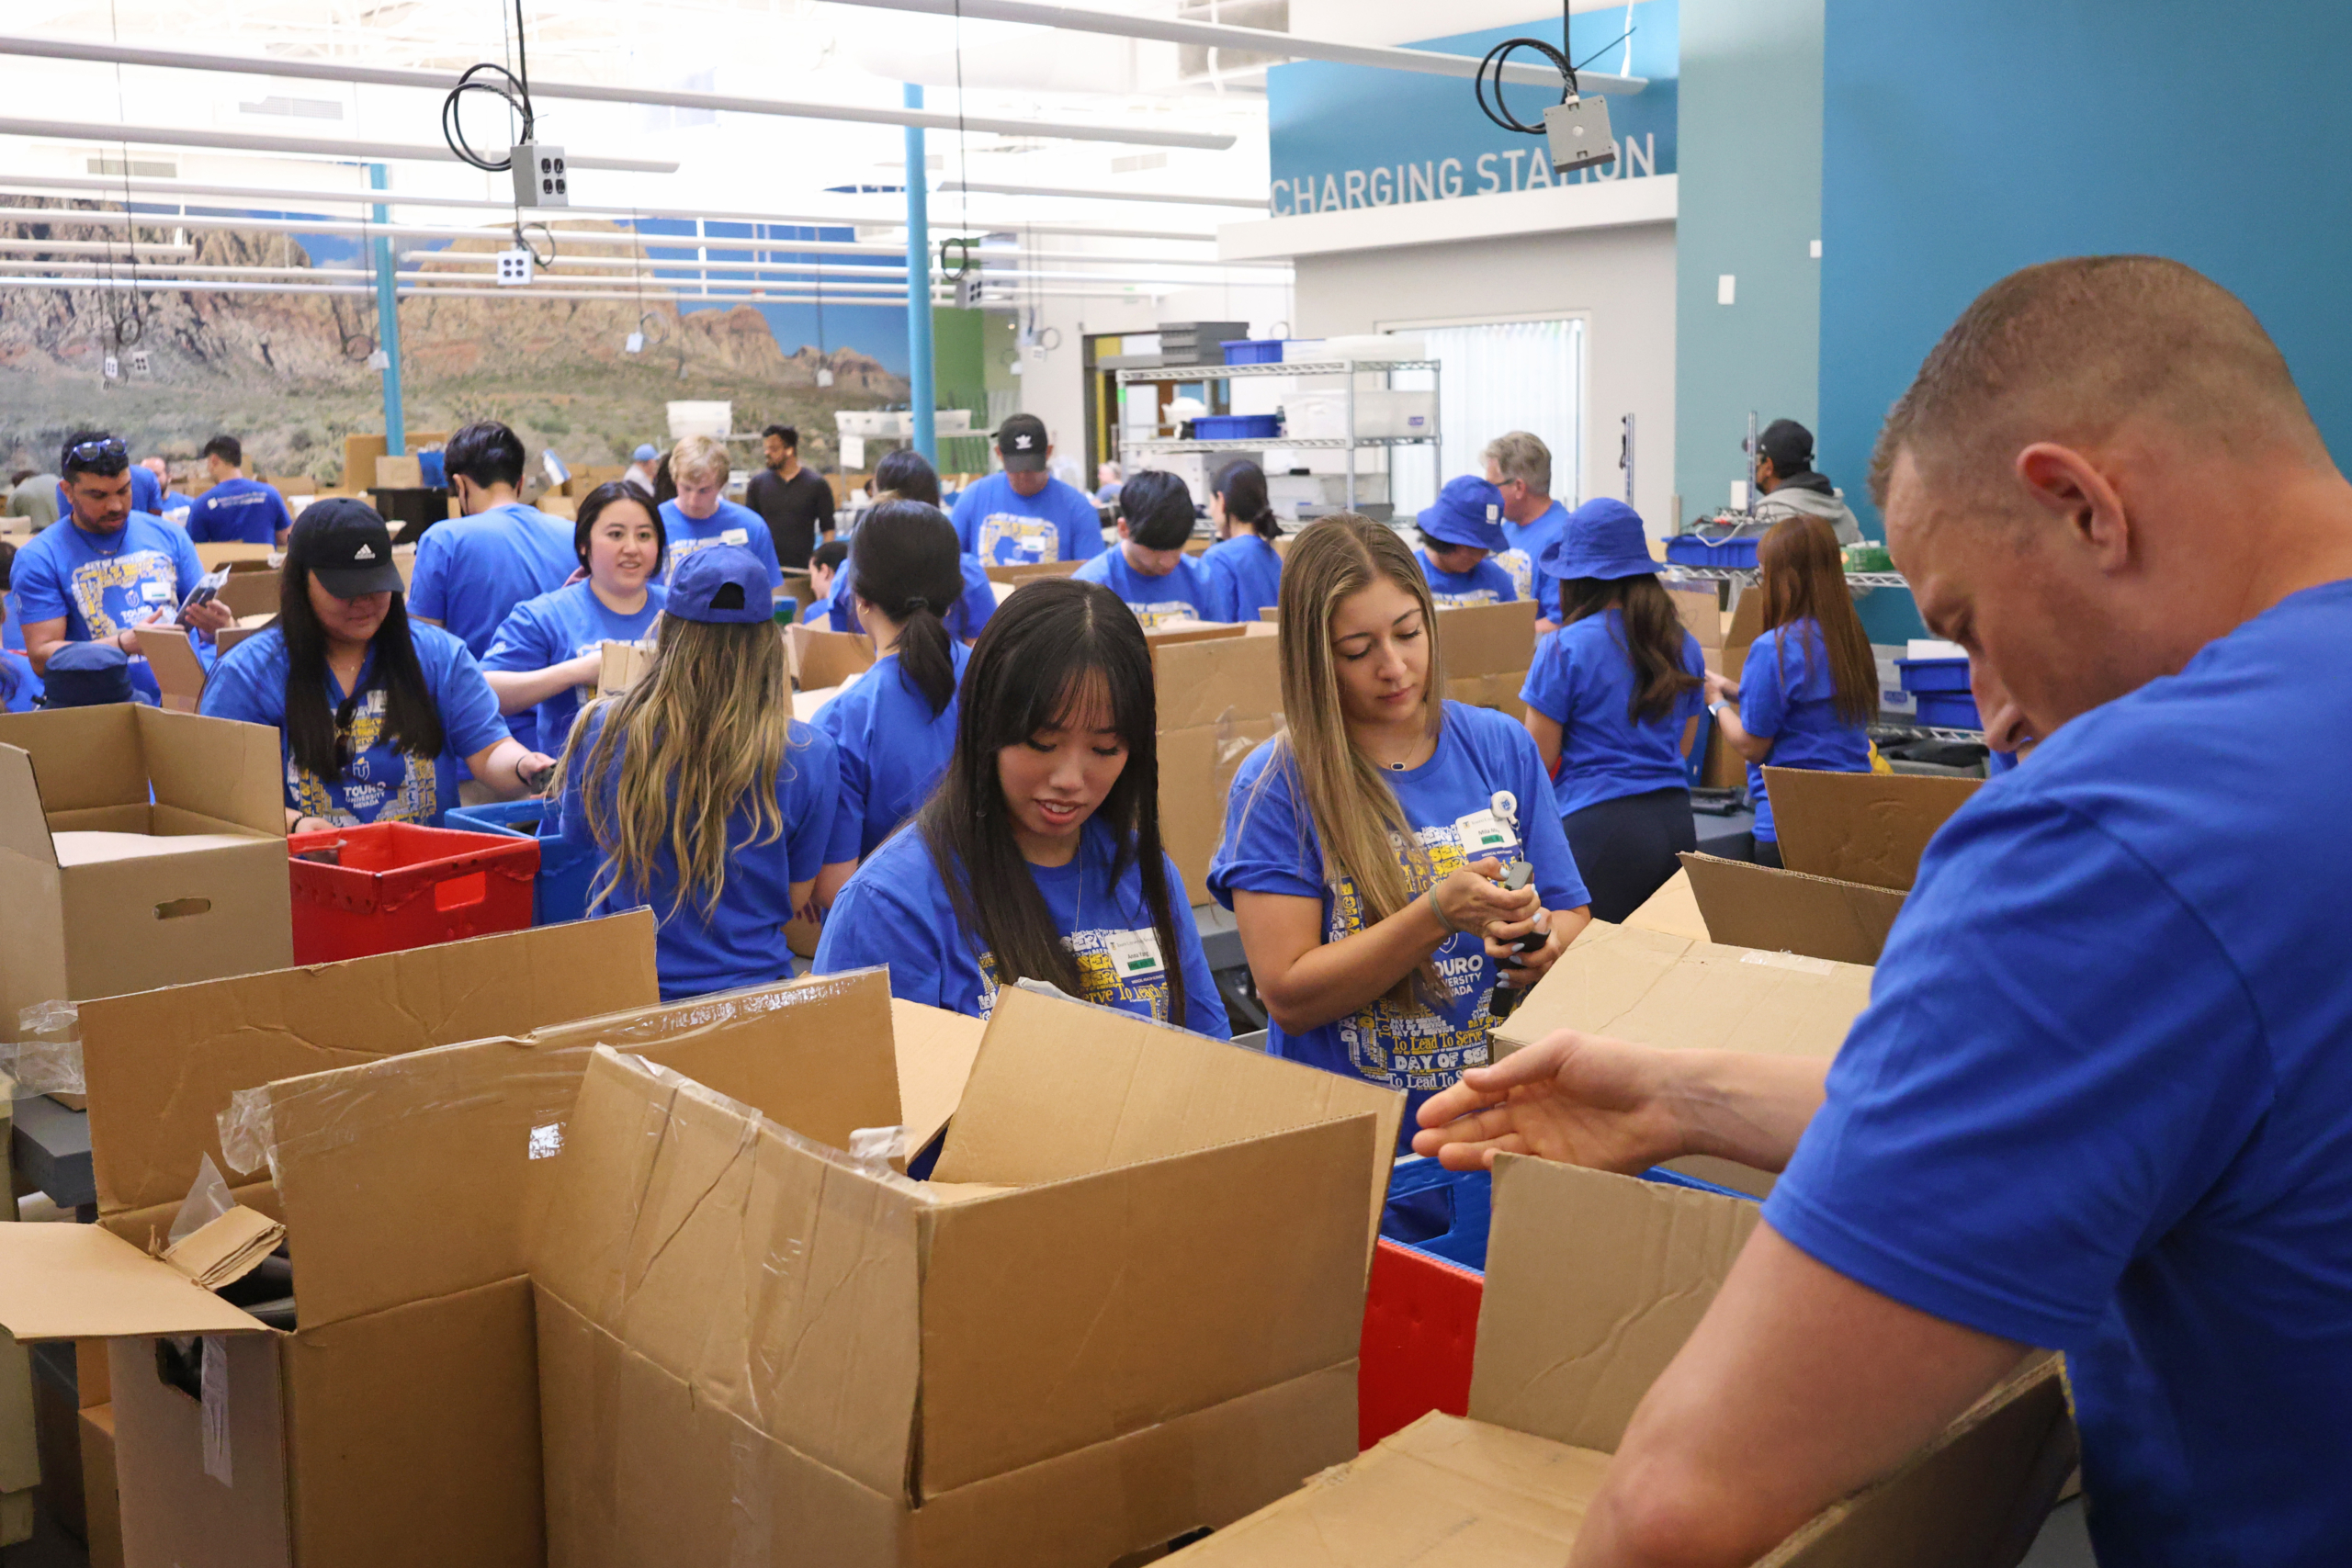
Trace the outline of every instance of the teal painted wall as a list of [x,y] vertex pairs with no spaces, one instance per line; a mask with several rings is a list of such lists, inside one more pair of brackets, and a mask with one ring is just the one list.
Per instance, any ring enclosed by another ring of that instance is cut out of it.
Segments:
[[[1822,211],[1824,0],[1681,0],[1677,251],[1676,483],[1685,520],[1723,508],[1746,469],[1740,445],[1750,409],[1762,423],[1792,417],[1818,431],[1822,264],[1812,257]],[[1726,273],[1736,277],[1735,304],[1718,304],[1718,278]],[[1851,491],[1859,477],[1830,472],[1834,481]]]

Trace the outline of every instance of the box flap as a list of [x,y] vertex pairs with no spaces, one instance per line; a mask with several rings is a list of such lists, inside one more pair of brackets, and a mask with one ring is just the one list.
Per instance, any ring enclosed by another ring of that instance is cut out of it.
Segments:
[[0,1224],[0,1325],[19,1340],[266,1332],[266,1325],[226,1303],[163,1259],[152,1258],[99,1225],[52,1224]]
[[923,1256],[920,1489],[924,1498],[1148,1427],[1354,1359],[1362,1337],[1365,1255],[1372,1243],[1372,1217],[1363,1201],[1363,1171],[1384,1133],[1369,1113],[1132,1165],[928,1213]]
[[632,913],[300,969],[284,969],[82,1002],[79,1009],[96,1180],[102,1208],[109,1213],[179,1200],[206,1153],[227,1168],[216,1120],[237,1091],[406,1052],[498,1035],[516,1035],[582,1011],[608,1013],[657,1001],[651,914]]
[[[30,754],[15,745],[0,745],[0,853],[52,872],[58,866],[54,847],[41,806],[39,785]],[[14,1034],[14,1021],[0,1023],[0,1033]],[[53,911],[44,911],[46,923],[54,925]],[[22,904],[23,900],[11,898],[10,903]]]
[[1746,1201],[1519,1156],[1502,1155],[1495,1161],[1493,1220],[1468,1407],[1470,1416],[1574,1446],[1613,1452],[1639,1401],[1694,1329],[1760,1218],[1759,1207]]
[[203,665],[191,646],[188,630],[178,626],[137,627],[134,636],[168,705],[193,713],[208,679]]
[[607,640],[602,644],[600,671],[597,691],[599,696],[617,695],[630,690],[642,677],[652,661],[652,653],[636,644]]
[[1916,882],[1920,856],[1934,833],[1979,789],[1981,781],[1937,776],[1831,773],[1767,767],[1763,772],[1786,868],[1805,874],[1905,892]]
[[228,564],[244,562],[266,565],[275,549],[273,545],[250,543],[242,541],[198,542],[194,546],[199,562],[208,572]]
[[1711,941],[1711,934],[1693,890],[1691,875],[1687,870],[1680,870],[1624,920],[1625,926],[1700,942]]
[[1185,643],[1243,636],[1244,627],[1238,624],[1203,622],[1187,620],[1169,623],[1159,626],[1145,628],[1148,646],[1156,649]]
[[1406,1096],[1397,1091],[1159,1025],[1128,1014],[1010,987],[1000,995],[933,1177],[942,1181],[1036,1185],[1369,1112],[1381,1127],[1365,1170],[1367,1212],[1375,1216],[1383,1203]]
[[1520,600],[1503,604],[1442,608],[1437,612],[1438,644],[1445,675],[1449,680],[1526,671],[1532,661],[1537,608],[1532,600]]
[[1238,637],[1163,645],[1154,650],[1155,688],[1158,697],[1157,728],[1162,735],[1227,720],[1266,719],[1282,710],[1279,640]]
[[1704,930],[1724,944],[1779,951],[1847,964],[1874,966],[1905,897],[1898,891],[1686,852],[1678,880],[1688,879]]
[[0,744],[21,748],[29,754],[44,812],[61,812],[105,807],[148,804],[149,791],[136,715],[151,711],[132,703],[89,707],[43,710],[23,715],[0,715]]
[[143,756],[157,804],[178,808],[271,837],[284,838],[286,829],[280,735],[273,728],[141,706],[136,710]]
[[1344,1465],[1310,1479],[1303,1489],[1187,1549],[1183,1561],[1208,1568],[1558,1568],[1566,1562],[1590,1500],[1598,1492],[1610,1456],[1433,1411]]
[[895,998],[891,999],[891,1024],[898,1075],[900,1122],[904,1130],[903,1147],[911,1157],[943,1130],[961,1100],[986,1028],[981,1020]]
[[1495,1035],[1503,1055],[1565,1027],[1668,1048],[1747,1050],[1827,1058],[1836,1054],[1854,1019],[1868,1003],[1871,971],[1866,967],[1790,954],[1701,942],[1649,931],[1595,922],[1585,931]]
[[872,667],[876,658],[871,638],[861,633],[817,631],[797,622],[787,628],[794,674],[803,689],[839,687],[851,676]]
[[1764,598],[1760,591],[1747,589],[1736,592],[1735,604],[1730,612],[1721,644],[1724,649],[1739,650],[1744,660],[1745,651],[1765,630],[1763,623]]
[[250,1208],[236,1205],[167,1248],[161,1259],[208,1291],[218,1291],[247,1275],[269,1256],[285,1235],[285,1224]]

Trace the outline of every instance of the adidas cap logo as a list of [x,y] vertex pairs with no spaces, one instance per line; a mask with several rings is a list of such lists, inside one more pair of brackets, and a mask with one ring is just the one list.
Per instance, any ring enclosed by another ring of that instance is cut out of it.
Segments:
[[1025,434],[1015,436],[1015,446],[1017,449],[1027,450],[1032,446],[1034,438]]
[[371,545],[363,542],[355,552],[353,558],[354,561],[373,561],[376,558]]

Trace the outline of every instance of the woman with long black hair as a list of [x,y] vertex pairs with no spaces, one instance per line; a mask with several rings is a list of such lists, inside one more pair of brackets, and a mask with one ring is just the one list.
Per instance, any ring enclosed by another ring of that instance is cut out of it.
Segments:
[[409,618],[388,527],[373,509],[356,500],[331,497],[306,507],[289,533],[277,622],[224,655],[206,685],[199,710],[206,715],[267,726],[281,730],[288,827],[295,831],[387,821],[438,826],[446,810],[458,803],[458,761],[496,798],[522,797],[553,763],[514,739],[500,716],[498,700],[463,641],[443,628]]
[[822,974],[888,964],[894,996],[986,1018],[1001,987],[1023,978],[1046,981],[1079,998],[1224,1038],[1229,1030],[1173,864],[1161,848],[1158,814],[1154,687],[1149,650],[1136,617],[1108,588],[1068,579],[1027,582],[1000,608],[971,651],[957,706],[956,748],[938,787],[909,826],[885,841],[849,881],[827,919],[813,968]]
[[1270,504],[1266,477],[1256,462],[1239,458],[1220,468],[1212,483],[1208,513],[1218,539],[1200,558],[1199,569],[1209,602],[1204,608],[1205,620],[1227,623],[1257,621],[1261,609],[1274,607],[1278,602],[1283,558],[1274,545],[1281,529]]

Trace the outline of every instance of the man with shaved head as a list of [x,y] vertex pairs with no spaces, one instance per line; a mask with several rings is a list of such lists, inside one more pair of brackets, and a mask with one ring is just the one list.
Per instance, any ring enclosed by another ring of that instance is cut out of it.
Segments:
[[1713,1153],[1783,1172],[1753,1238],[1690,1342],[1641,1404],[1575,1548],[1576,1564],[1746,1564],[1819,1508],[1888,1472],[2007,1375],[2030,1346],[2067,1351],[2093,1537],[2103,1565],[2352,1563],[2352,942],[2343,911],[2352,840],[2334,830],[2352,744],[2352,502],[2276,347],[2242,302],[2188,267],[2152,257],[2097,257],[2030,267],[1986,290],[1943,338],[1886,423],[1871,476],[1894,555],[1930,627],[1969,649],[1989,728],[2041,740],[2018,770],[1986,784],[1930,844],[1859,1018],[1833,1066],[1715,1053],[1668,1053],[1564,1032],[1430,1100],[1415,1147],[1466,1168],[1500,1147],[1628,1171],[1684,1153]]

